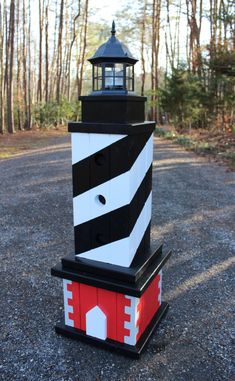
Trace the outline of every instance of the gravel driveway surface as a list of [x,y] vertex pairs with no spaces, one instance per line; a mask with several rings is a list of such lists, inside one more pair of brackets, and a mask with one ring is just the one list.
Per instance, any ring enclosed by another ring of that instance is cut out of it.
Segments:
[[70,151],[69,136],[55,138],[53,144],[43,150],[29,153],[10,159],[0,161],[0,204],[1,304],[1,328],[0,381],[46,380],[61,381],[118,380],[171,381],[235,380],[234,359],[235,330],[234,325],[234,253],[235,249],[234,220],[235,174],[219,166],[160,139],[156,141],[153,174],[153,201],[152,238],[158,242],[165,241],[165,248],[173,248],[173,254],[163,273],[164,299],[170,303],[170,310],[151,340],[140,360],[134,360],[56,335],[54,331],[54,324],[60,320],[63,314],[62,287],[60,279],[50,277],[50,268],[73,249],[72,196]]

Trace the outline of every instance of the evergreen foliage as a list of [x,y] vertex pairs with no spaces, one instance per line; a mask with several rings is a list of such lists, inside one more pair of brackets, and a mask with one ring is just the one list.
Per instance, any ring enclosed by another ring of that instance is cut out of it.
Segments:
[[173,69],[171,75],[166,77],[165,84],[159,91],[159,100],[161,113],[167,113],[168,117],[168,121],[173,123],[176,127],[208,127],[217,125],[225,129],[229,129],[234,128],[235,92],[235,52],[224,51],[220,51],[212,59],[205,61],[200,75],[190,72],[184,65],[180,65],[178,69]]
[[70,120],[78,120],[80,116],[80,102],[76,101],[68,101],[68,99],[62,98],[60,102],[55,101],[50,101],[46,103],[36,104],[33,110],[33,118],[34,124],[41,127],[46,126],[54,126],[58,125],[65,124]]
[[180,69],[174,69],[171,76],[167,77],[165,87],[161,89],[159,98],[162,110],[167,112],[171,121],[172,121],[175,126],[184,127],[194,125],[198,125],[203,114],[203,87],[201,82],[197,76],[191,73],[183,67],[178,68]]

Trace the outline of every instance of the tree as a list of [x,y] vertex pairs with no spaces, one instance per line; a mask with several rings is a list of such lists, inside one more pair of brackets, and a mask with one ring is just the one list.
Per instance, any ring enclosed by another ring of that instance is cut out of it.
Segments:
[[15,132],[14,122],[14,118],[13,97],[14,97],[13,92],[13,82],[14,70],[13,72],[14,64],[14,45],[15,23],[15,1],[11,0],[10,7],[9,31],[8,34],[8,41],[7,43],[9,47],[9,66],[7,69],[8,73],[7,74],[7,85],[8,83],[7,93],[8,97],[7,102],[7,108],[8,126],[8,130],[11,134]]
[[[201,73],[201,68],[202,62],[201,55],[200,38],[202,18],[202,13],[203,1],[199,0],[199,8],[197,0],[186,0],[187,12],[187,16],[188,24],[190,29],[189,42],[189,53],[190,65],[194,74],[198,72],[199,76]],[[198,15],[198,21],[197,18],[197,13]]]
[[141,76],[141,93],[142,97],[144,95],[145,85],[146,72],[145,61],[145,51],[144,53],[145,46],[145,42],[146,20],[147,0],[144,0],[142,15],[141,28],[141,67],[142,71]]
[[159,121],[157,110],[158,90],[158,59],[160,43],[160,26],[161,4],[161,0],[153,0],[152,5],[152,47],[151,51],[152,53],[151,58],[152,56],[151,63],[151,118],[154,120]]
[[2,5],[0,2],[0,133],[3,133],[5,130],[5,101],[4,103],[5,95],[5,82],[4,63],[4,40],[5,42],[4,36],[4,32],[5,24],[4,26],[5,20],[5,5],[6,7],[5,1]]
[[49,100],[49,38],[48,34],[49,22],[48,16],[49,0],[48,0],[45,11],[45,101],[48,102]]
[[67,93],[67,97],[69,101],[71,97],[71,64],[72,52],[73,46],[78,36],[78,31],[77,22],[80,16],[81,12],[81,1],[79,0],[78,3],[78,11],[76,15],[74,16],[73,20],[72,37],[69,48],[68,61],[68,76]]
[[39,66],[38,74],[38,83],[37,100],[38,102],[42,102],[43,98],[43,67],[42,69],[43,58],[42,60],[43,54],[42,50],[43,46],[43,41],[44,21],[44,14],[45,4],[44,0],[40,0],[38,1],[39,11],[39,57],[38,56],[39,62],[38,60],[39,63],[38,68]]
[[202,103],[203,89],[200,81],[197,76],[192,74],[183,67],[178,69],[174,69],[171,76],[167,78],[166,84],[166,88],[161,90],[161,105],[166,112],[168,112],[169,118],[173,123],[174,125],[183,128],[188,126],[190,131],[192,125],[197,126],[201,118],[203,112]]
[[78,68],[77,73],[77,92],[78,98],[79,98],[82,92],[82,85],[84,68],[85,56],[87,41],[87,36],[88,16],[88,10],[89,0],[85,0],[84,8],[84,12],[83,25],[81,31],[80,43],[81,47],[80,52],[78,59],[78,65],[77,67],[81,69],[79,70]]
[[61,98],[61,85],[62,65],[62,40],[63,30],[64,10],[64,0],[61,0],[60,5],[59,24],[58,38],[57,53],[57,80],[56,93],[56,97],[57,103],[59,103]]

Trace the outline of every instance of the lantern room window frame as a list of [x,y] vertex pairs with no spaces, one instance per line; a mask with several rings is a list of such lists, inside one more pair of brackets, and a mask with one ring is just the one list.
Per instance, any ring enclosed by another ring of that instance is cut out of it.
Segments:
[[[134,64],[120,62],[106,61],[108,62],[96,63],[92,64],[92,85],[93,91],[123,91],[134,92]],[[119,79],[123,79],[123,85],[121,86],[115,83],[121,80]],[[109,78],[113,84],[110,86],[106,86]],[[108,71],[107,68],[111,68],[115,69],[107,75]],[[120,72],[120,68],[123,69],[123,75],[116,75]],[[122,67],[119,66],[122,65]]]

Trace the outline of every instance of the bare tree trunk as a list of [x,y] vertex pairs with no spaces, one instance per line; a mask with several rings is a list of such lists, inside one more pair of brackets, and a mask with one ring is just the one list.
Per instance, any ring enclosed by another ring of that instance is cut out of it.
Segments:
[[68,94],[67,93],[68,70],[69,53],[70,37],[70,16],[68,11],[67,2],[69,0],[65,0],[64,9],[65,9],[64,20],[64,30],[62,46],[62,64],[61,85],[61,94],[63,97]]
[[217,49],[216,48],[216,41],[217,29],[218,19],[217,15],[218,9],[218,0],[210,0],[210,59],[213,60]]
[[151,120],[155,120],[155,102],[154,83],[154,79],[155,69],[154,71],[155,65],[155,52],[156,44],[155,46],[156,36],[155,17],[156,0],[153,0],[152,7],[152,40],[151,59]]
[[39,10],[39,58],[38,85],[37,100],[38,102],[42,102],[43,96],[43,82],[42,63],[42,47],[43,39],[44,19],[44,0],[38,0]]
[[78,29],[76,29],[76,25],[77,21],[80,16],[81,10],[81,0],[79,0],[78,3],[78,12],[75,16],[73,20],[73,36],[70,45],[69,49],[68,66],[68,76],[67,93],[68,101],[70,101],[71,95],[71,61],[72,49],[75,41],[76,41],[78,33]]
[[50,81],[49,92],[49,99],[54,99],[56,90],[56,82],[55,80],[51,80],[51,77],[55,78],[56,76],[57,70],[56,66],[57,58],[57,32],[58,16],[57,12],[58,6],[58,0],[56,0],[55,3],[55,20],[54,27],[53,46],[53,51],[52,58],[50,66],[50,76],[49,83]]
[[17,88],[17,109],[18,125],[18,129],[21,130],[23,129],[22,116],[22,112],[21,97],[22,93],[21,82],[21,63],[22,65],[21,58],[21,50],[19,46],[20,42],[20,9],[19,0],[17,0],[17,4],[16,21],[16,27],[17,35],[16,39],[17,43],[17,82],[16,80]]
[[57,50],[58,54],[57,59],[57,78],[56,97],[57,103],[61,102],[60,101],[61,95],[61,85],[62,65],[62,41],[63,29],[64,9],[64,0],[61,0],[60,7],[59,23],[58,42]]
[[82,92],[82,88],[83,74],[84,66],[85,56],[87,41],[87,34],[88,16],[88,10],[89,0],[85,0],[84,13],[84,32],[83,37],[82,52],[80,70],[79,80],[78,93],[78,98],[81,96]]
[[[217,15],[218,4],[218,0],[210,0],[210,62],[213,62],[217,52],[216,38],[217,34],[217,24],[218,20]],[[218,83],[217,78],[213,70],[211,70],[210,75],[210,80],[211,92],[213,93],[215,101],[212,106],[211,113],[218,117],[219,111],[217,103],[218,103]]]
[[[78,53],[77,57],[76,74],[76,80],[77,92],[77,96],[79,99],[80,89],[80,69],[82,53],[82,41],[83,37],[84,23],[82,19],[82,24],[80,30],[78,48],[77,46]],[[84,20],[84,16],[83,14],[83,18]]]
[[46,6],[45,15],[45,99],[46,103],[48,102],[49,98],[49,55],[48,36],[48,29],[49,23],[48,16],[49,0],[48,1]]
[[176,29],[175,33],[177,34],[177,46],[176,55],[177,59],[176,61],[176,65],[177,69],[179,67],[180,59],[180,20],[181,14],[182,2],[183,1],[179,0],[179,7],[177,16]]
[[159,62],[158,62],[160,43],[160,24],[161,4],[161,0],[158,0],[157,2],[156,13],[156,40],[155,59],[155,82],[156,102],[156,108],[154,121],[155,119],[159,125],[159,116],[158,91],[159,84],[158,79],[158,70]]
[[5,67],[4,84],[4,88],[6,95],[8,91],[8,79],[9,69],[8,71],[9,65],[10,47],[10,40],[8,30],[8,20],[6,2],[5,5],[4,9],[5,13]]
[[4,30],[5,10],[5,1],[2,6],[1,2],[0,5],[0,133],[3,134],[5,130],[5,105],[4,98],[5,100],[4,93],[5,93],[4,86],[4,80],[5,76],[4,69]]
[[151,105],[152,103],[151,112],[151,117],[152,119],[157,121],[157,123],[159,122],[158,107],[157,108],[158,93],[157,95],[158,89],[158,59],[160,43],[160,22],[161,4],[161,0],[153,0],[152,7],[152,15],[153,19],[152,24],[152,68],[151,73],[152,71],[151,80],[151,88],[152,94]]
[[10,10],[9,31],[9,49],[10,53],[9,60],[8,81],[8,92],[7,107],[8,111],[7,115],[8,121],[8,130],[11,134],[15,132],[14,121],[13,97],[13,80],[14,70],[13,72],[14,64],[14,45],[15,23],[15,1],[11,0],[10,6]]
[[145,42],[145,32],[146,16],[147,0],[144,0],[144,4],[142,20],[141,35],[141,67],[142,71],[141,76],[141,93],[142,97],[144,95],[145,85],[146,70],[145,67],[145,56],[144,52]]
[[32,102],[31,97],[31,7],[30,2],[29,0],[28,9],[28,95],[27,99],[28,107],[28,129],[31,129],[32,122],[31,103]]
[[[167,29],[168,31],[166,39],[167,48],[168,52],[168,56],[171,68],[172,70],[175,66],[175,62],[176,50],[175,44],[176,45],[175,41],[176,35],[176,29],[175,32],[175,37],[173,42],[172,31],[172,29],[170,15],[170,0],[166,0],[167,14]],[[169,36],[169,45],[168,42],[168,34]]]
[[28,120],[28,111],[27,92],[27,46],[26,42],[27,34],[27,22],[26,9],[25,0],[23,0],[23,49],[22,47],[23,55],[23,88],[24,108],[24,127],[25,129],[29,129]]

